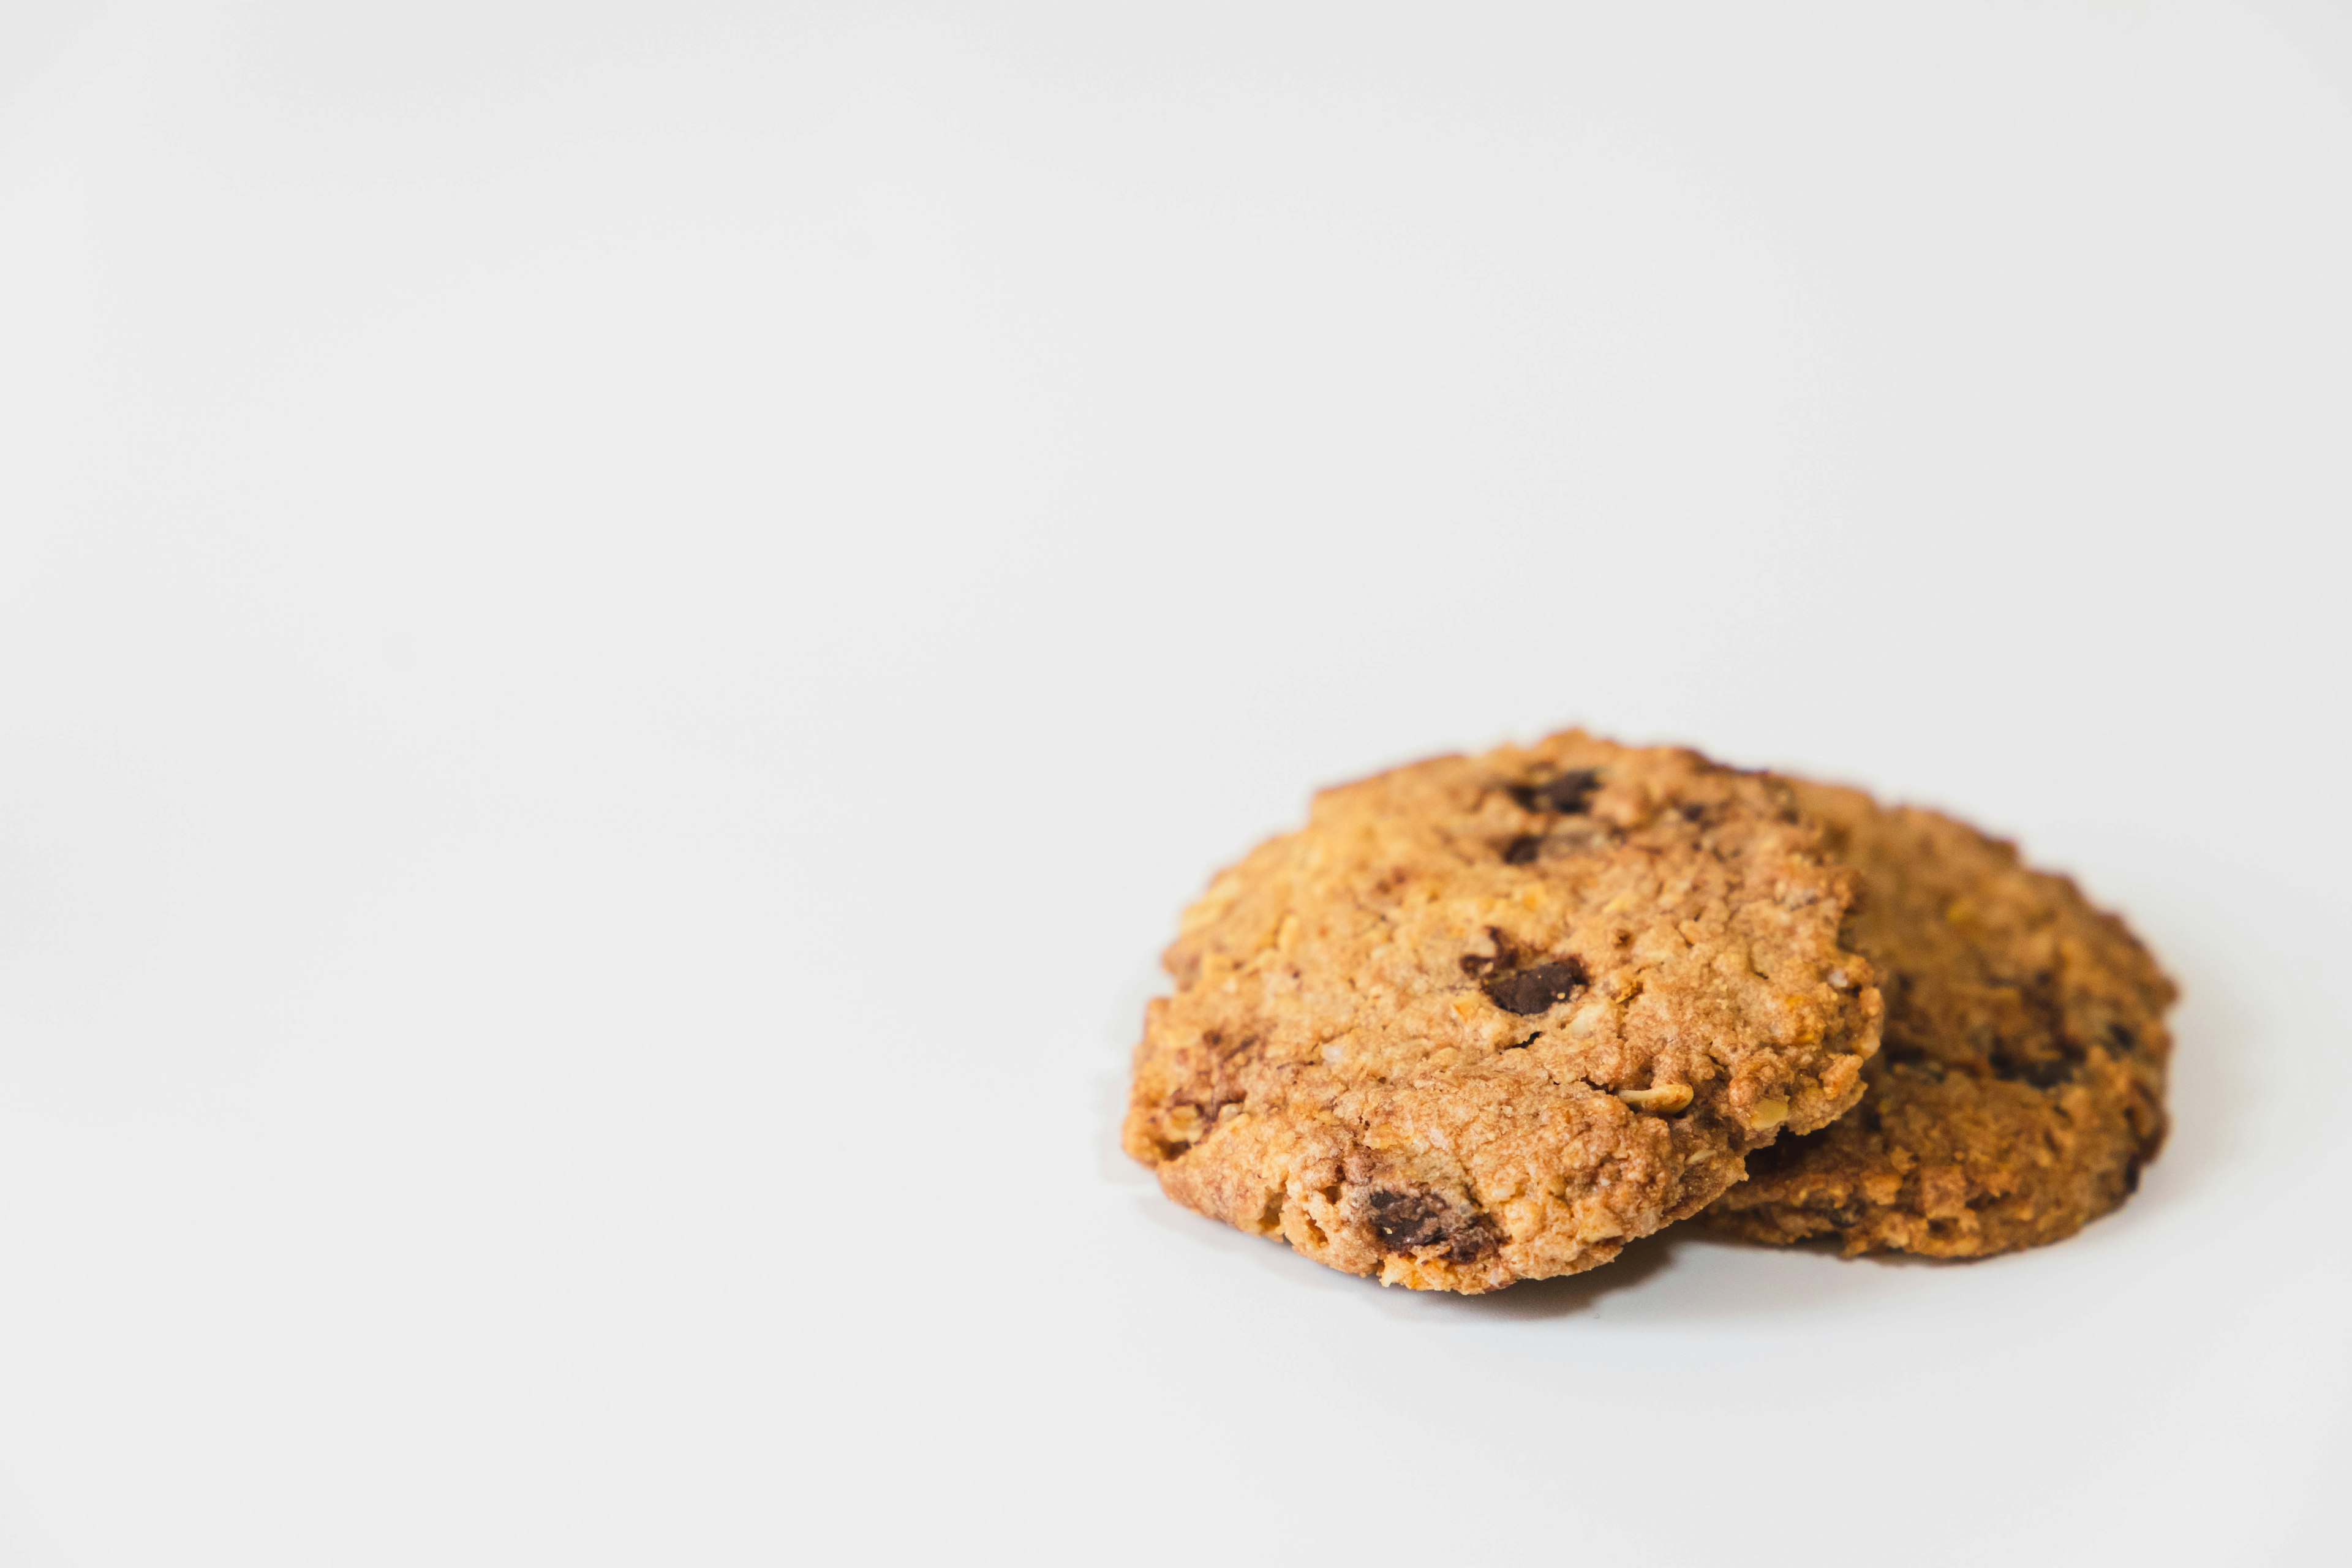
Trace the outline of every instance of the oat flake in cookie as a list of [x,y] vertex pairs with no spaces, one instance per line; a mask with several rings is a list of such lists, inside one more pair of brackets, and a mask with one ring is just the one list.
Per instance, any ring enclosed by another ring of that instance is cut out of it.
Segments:
[[1838,942],[1855,879],[1830,858],[1782,782],[1724,768],[1683,749],[1624,749],[1571,731],[1528,747],[1421,763],[1318,795],[1305,829],[1272,840],[1216,878],[1164,956],[1176,993],[1150,1005],[1124,1140],[1175,1200],[1341,1269],[1412,1287],[1476,1292],[1604,1264],[1628,1241],[1699,1210],[1740,1178],[1743,1157],[1784,1132],[1817,1129],[1855,1103],[1882,1011],[1869,963]]
[[1716,1226],[1771,1243],[1834,1236],[1849,1253],[1892,1248],[1943,1257],[1972,1257],[2061,1239],[2124,1202],[2165,1136],[2164,1087],[2170,1041],[2161,1018],[2176,990],[2122,921],[2092,907],[2069,880],[2021,867],[2014,847],[1932,811],[1881,807],[1858,791],[1798,783],[1801,805],[1827,826],[1832,847],[1866,882],[1846,935],[1873,962],[1888,1004],[1884,1048],[1866,1071],[1870,1090],[1857,1110],[1811,1137],[1786,1141],[1749,1163],[1749,1180],[1717,1201],[1706,1216]]

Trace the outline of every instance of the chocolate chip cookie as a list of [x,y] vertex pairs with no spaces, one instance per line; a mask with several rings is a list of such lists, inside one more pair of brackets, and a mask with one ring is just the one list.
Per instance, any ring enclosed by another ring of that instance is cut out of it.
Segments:
[[1769,1243],[1835,1236],[1849,1253],[1892,1248],[1955,1258],[2056,1241],[2123,1203],[2162,1143],[2167,1124],[2163,1098],[2170,1040],[2162,1020],[2176,989],[2121,921],[2091,906],[2069,879],[2022,867],[2013,847],[1929,810],[1883,807],[1855,790],[1796,783],[1799,804],[1827,828],[1832,851],[1863,877],[1865,889],[1844,934],[1873,963],[1886,1002],[1884,1047],[1864,1070],[1869,1091],[1854,1112],[1811,1136],[1783,1140],[1748,1161],[1748,1180],[1717,1200],[1704,1217],[1712,1226]]
[[1883,1010],[1869,963],[1838,940],[1856,884],[1778,779],[1726,769],[1684,749],[1626,749],[1571,731],[1528,747],[1432,760],[1319,794],[1304,829],[1268,841],[1213,881],[1164,956],[1175,994],[1151,1003],[1136,1059],[1124,1143],[1177,1201],[1338,1268],[1414,1288],[1475,1292],[1605,1264],[1630,1240],[1698,1211],[1740,1179],[1743,1159],[1783,1133],[1821,1128],[1856,1102]]

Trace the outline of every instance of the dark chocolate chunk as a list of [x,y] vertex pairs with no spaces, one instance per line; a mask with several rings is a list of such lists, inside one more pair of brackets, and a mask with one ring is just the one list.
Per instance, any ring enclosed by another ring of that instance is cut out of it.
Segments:
[[1383,1247],[1402,1250],[1434,1244],[1444,1238],[1449,1232],[1450,1206],[1433,1194],[1381,1189],[1370,1194],[1372,1229]]
[[1540,851],[1542,840],[1538,835],[1522,835],[1512,839],[1502,853],[1506,863],[1515,865],[1526,865],[1537,859]]
[[1525,810],[1566,815],[1582,813],[1591,794],[1599,787],[1597,770],[1584,769],[1567,772],[1547,781],[1506,786],[1508,794]]
[[1490,979],[1484,985],[1485,992],[1496,1005],[1512,1014],[1529,1016],[1540,1014],[1569,998],[1588,984],[1589,976],[1581,963],[1572,958],[1545,963],[1525,970]]
[[1454,1262],[1471,1262],[1495,1249],[1502,1238],[1490,1217],[1475,1210],[1465,1216],[1439,1194],[1424,1191],[1404,1191],[1382,1188],[1370,1192],[1371,1228],[1383,1247],[1395,1253],[1444,1246],[1445,1258]]
[[2078,1063],[2068,1058],[2052,1059],[2024,1059],[1997,1051],[1991,1058],[1992,1070],[1997,1077],[2009,1081],[2023,1081],[2037,1089],[2047,1089],[2075,1078]]

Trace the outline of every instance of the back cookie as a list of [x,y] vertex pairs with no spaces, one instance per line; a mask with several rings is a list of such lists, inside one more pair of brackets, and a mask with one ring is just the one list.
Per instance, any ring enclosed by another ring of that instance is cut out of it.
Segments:
[[1865,1070],[1870,1092],[1853,1113],[1809,1137],[1787,1140],[1748,1161],[1748,1179],[1706,1210],[1709,1225],[1757,1240],[1780,1243],[1835,1236],[1849,1253],[1887,1248],[1958,1258],[2056,1241],[2123,1203],[2161,1145],[2167,1126],[2163,1099],[2170,1041],[2161,1018],[2176,989],[2120,921],[2092,907],[2068,879],[2021,867],[2014,847],[1935,812],[1880,806],[1860,791],[1795,782],[1800,805],[1827,826],[1832,849],[1866,884],[1845,936],[1873,962],[1887,1000],[1884,1047]]

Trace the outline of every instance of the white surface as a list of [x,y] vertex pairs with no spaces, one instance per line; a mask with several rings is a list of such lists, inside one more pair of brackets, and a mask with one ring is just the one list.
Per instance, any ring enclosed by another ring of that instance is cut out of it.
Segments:
[[[2154,5],[1693,10],[1021,7],[50,5],[0,10],[0,1561],[27,1563],[714,1563],[851,1561],[2294,1563],[2340,1561],[2347,1442],[2347,522],[2352,516],[2352,34],[2336,7]],[[1310,784],[1572,721],[1864,782],[1993,824],[2127,911],[2183,979],[2174,1142],[2132,1205],[2062,1247],[1965,1268],[1885,1265],[1661,1240],[1597,1275],[1469,1302],[1380,1291],[1176,1211],[1115,1151],[1124,1058],[1175,914],[1215,867],[1299,816]]]

